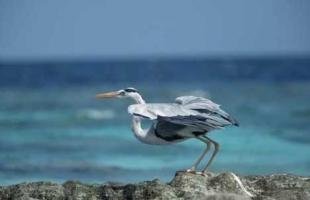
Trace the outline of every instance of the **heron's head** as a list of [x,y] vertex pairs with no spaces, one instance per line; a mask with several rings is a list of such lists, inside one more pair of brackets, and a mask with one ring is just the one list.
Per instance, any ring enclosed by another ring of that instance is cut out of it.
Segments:
[[134,99],[138,99],[136,98],[141,97],[137,90],[135,88],[129,87],[128,88],[119,90],[117,91],[108,92],[102,93],[97,94],[96,97],[98,99],[115,98],[121,98],[130,97]]

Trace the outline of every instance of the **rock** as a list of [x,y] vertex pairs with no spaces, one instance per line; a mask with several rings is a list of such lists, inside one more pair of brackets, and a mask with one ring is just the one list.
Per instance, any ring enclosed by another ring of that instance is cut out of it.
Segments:
[[145,181],[140,183],[123,185],[121,184],[109,183],[102,185],[91,185],[73,181],[69,181],[62,184],[58,184],[46,182],[23,183],[15,185],[0,187],[0,200],[35,200],[39,199],[50,200],[100,200],[139,199],[172,199],[185,200],[189,199],[232,200],[252,199],[255,200],[275,200],[279,199],[284,200],[303,200],[310,199],[310,177],[303,177],[285,174],[281,175],[257,176],[251,176],[239,177],[232,173],[223,173],[219,174],[209,173],[203,176],[202,175],[182,172],[178,172],[172,181],[168,183],[161,183],[158,179],[151,181]]
[[1,187],[0,190],[0,199],[3,200],[21,200],[46,199],[61,200],[65,198],[64,189],[62,185],[61,185],[48,182],[36,182],[34,183],[24,183],[16,185],[14,185],[6,187]]

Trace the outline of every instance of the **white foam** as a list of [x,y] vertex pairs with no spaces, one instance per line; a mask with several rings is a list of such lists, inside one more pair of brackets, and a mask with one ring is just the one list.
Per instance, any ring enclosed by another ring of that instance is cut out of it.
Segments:
[[78,112],[78,116],[80,117],[92,119],[98,120],[103,119],[111,119],[115,118],[115,112],[111,110],[104,110],[88,109],[84,109],[86,110],[81,110]]

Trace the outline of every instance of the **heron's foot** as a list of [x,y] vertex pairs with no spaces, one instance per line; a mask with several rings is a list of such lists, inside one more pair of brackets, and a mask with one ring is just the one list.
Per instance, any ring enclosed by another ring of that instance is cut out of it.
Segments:
[[205,174],[204,173],[200,171],[196,171],[195,174],[198,175],[205,176]]
[[200,171],[197,171],[193,168],[191,168],[185,171],[188,173],[191,173],[192,174],[205,176],[205,174],[204,173]]
[[187,173],[195,173],[196,172],[196,168],[195,167],[191,167],[191,168],[186,170]]
[[206,177],[212,176],[213,173],[210,171],[206,169],[205,168],[202,172],[202,175]]
[[179,170],[176,172],[176,176],[178,174],[182,174],[186,173],[195,174],[200,173],[198,172],[194,169],[190,168],[191,169],[183,170]]

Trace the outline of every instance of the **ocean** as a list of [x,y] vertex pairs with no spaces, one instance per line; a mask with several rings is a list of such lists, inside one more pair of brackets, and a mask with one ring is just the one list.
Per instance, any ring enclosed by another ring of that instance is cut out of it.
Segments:
[[[136,87],[147,102],[173,102],[176,97],[184,95],[193,95],[207,97],[219,104],[240,122],[240,127],[228,127],[224,130],[217,130],[209,133],[209,137],[221,143],[221,149],[209,170],[216,172],[232,171],[240,175],[257,174],[286,173],[310,175],[310,58],[261,58],[171,59],[117,60],[89,62],[85,61],[34,62],[0,63],[0,185],[5,185],[33,181],[53,181],[62,183],[67,180],[76,180],[89,183],[116,182],[128,183],[158,178],[164,181],[169,181],[177,171],[189,168],[201,153],[205,145],[195,138],[176,145],[154,146],[140,143],[131,132],[131,120],[126,108],[133,102],[125,99],[99,101],[95,99],[95,93],[116,90],[128,87]],[[145,127],[151,124],[146,121]],[[206,158],[202,164],[206,164]]]

